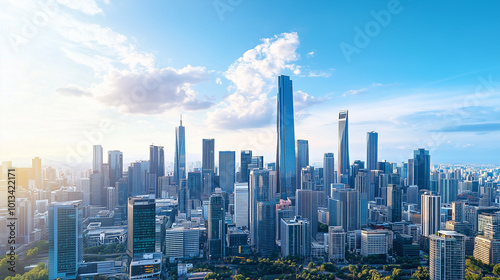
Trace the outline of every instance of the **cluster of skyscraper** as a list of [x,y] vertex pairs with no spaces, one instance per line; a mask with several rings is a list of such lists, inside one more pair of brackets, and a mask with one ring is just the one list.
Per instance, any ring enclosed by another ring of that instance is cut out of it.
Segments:
[[[294,256],[306,261],[317,259],[343,262],[348,252],[366,256],[375,255],[384,258],[391,254],[402,256],[419,256],[421,249],[429,251],[431,279],[464,279],[465,255],[472,255],[488,263],[500,263],[500,214],[498,188],[500,169],[476,170],[472,168],[441,166],[431,169],[429,150],[415,149],[412,159],[399,164],[378,160],[378,132],[367,132],[366,161],[355,160],[351,163],[349,155],[348,111],[339,111],[337,169],[333,152],[324,153],[322,168],[309,164],[309,141],[295,138],[292,80],[287,76],[279,76],[277,100],[277,144],[275,161],[265,164],[263,156],[255,156],[251,150],[240,150],[240,167],[236,167],[236,151],[219,151],[216,166],[215,139],[203,139],[201,167],[186,167],[186,130],[181,121],[175,129],[175,149],[173,173],[165,173],[164,147],[151,145],[149,151],[149,161],[137,161],[124,168],[122,151],[108,151],[108,163],[103,163],[103,148],[99,145],[94,146],[92,171],[77,180],[75,187],[51,187],[50,208],[48,215],[49,258],[50,278],[72,279],[77,275],[112,274],[117,268],[110,264],[108,270],[95,271],[100,266],[82,262],[82,244],[127,243],[126,261],[129,278],[156,277],[162,273],[162,258],[171,262],[200,257],[223,260],[226,256],[249,256],[253,251],[265,258],[278,254],[284,257]],[[320,232],[320,223],[328,225],[328,232]],[[40,169],[41,162],[36,161],[33,166]],[[41,187],[41,176],[35,176]]]

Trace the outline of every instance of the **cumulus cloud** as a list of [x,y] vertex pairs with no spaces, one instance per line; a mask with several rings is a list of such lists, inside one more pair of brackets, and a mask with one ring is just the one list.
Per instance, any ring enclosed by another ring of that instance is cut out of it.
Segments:
[[62,95],[79,97],[84,96],[90,96],[91,94],[86,90],[76,85],[69,85],[65,87],[62,87],[58,88],[54,91],[58,94]]
[[300,73],[300,67],[292,63],[300,58],[296,51],[299,45],[299,38],[296,32],[291,33],[284,33],[268,38],[262,39],[262,43],[247,51],[230,66],[223,76],[233,83],[229,88],[232,93],[223,101],[219,103],[214,111],[208,113],[208,121],[211,126],[226,129],[258,127],[271,123],[272,119],[272,115],[275,109],[275,99],[268,98],[268,95],[275,86],[277,76],[286,70],[296,73]]
[[162,113],[171,108],[181,108],[185,110],[196,110],[205,109],[211,107],[213,103],[206,100],[200,100],[192,87],[208,79],[208,74],[203,67],[196,67],[188,66],[181,69],[167,68],[156,70],[146,73],[122,71],[113,71],[104,77],[103,82],[94,88],[92,90],[97,99],[106,105],[120,108],[121,111],[129,113],[156,114]]

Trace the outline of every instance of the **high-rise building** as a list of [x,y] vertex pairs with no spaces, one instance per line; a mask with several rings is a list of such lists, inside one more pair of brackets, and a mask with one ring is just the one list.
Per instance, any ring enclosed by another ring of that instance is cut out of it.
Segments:
[[81,201],[69,201],[65,202],[60,202],[52,203],[49,209],[49,215],[48,219],[49,225],[49,279],[75,279],[78,273],[79,266],[83,261],[83,235],[82,228],[83,210]]
[[181,117],[179,126],[175,128],[175,144],[174,167],[174,179],[177,186],[180,186],[181,179],[185,179],[186,175],[186,162],[185,139],[185,128],[182,124],[182,115]]
[[414,151],[413,167],[414,171],[413,174],[413,178],[414,182],[410,182],[410,183],[418,186],[419,190],[425,189],[430,191],[430,158],[429,151],[424,149],[419,149]]
[[165,255],[168,259],[172,261],[176,259],[186,259],[198,257],[200,254],[200,239],[201,233],[200,229],[196,228],[186,228],[183,226],[178,226],[170,228],[165,231]]
[[193,172],[188,172],[187,186],[188,186],[189,191],[189,195],[188,199],[195,199],[202,200],[203,193],[203,189],[202,174],[200,171],[195,171]]
[[338,142],[338,162],[337,169],[338,167],[337,178],[337,183],[347,183],[348,179],[350,166],[349,153],[348,127],[348,111],[344,110],[339,112],[339,119]]
[[400,222],[402,221],[403,207],[403,191],[401,187],[396,185],[390,184],[389,184],[387,188],[387,200],[388,216],[388,220],[391,222]]
[[288,76],[282,75],[278,77],[277,119],[277,147],[276,168],[278,179],[277,183],[278,191],[283,199],[294,196],[296,187],[296,167],[294,122],[293,93],[292,82]]
[[421,212],[422,234],[424,236],[429,236],[439,231],[441,222],[440,223],[441,207],[441,198],[442,197],[426,193],[421,196]]
[[97,206],[104,206],[106,201],[105,200],[106,195],[105,197],[104,179],[103,174],[97,171],[93,171],[95,172],[90,175],[90,205]]
[[225,201],[223,196],[219,192],[211,195],[209,199],[208,214],[208,253],[210,259],[219,259],[225,257],[225,238],[226,240],[225,231],[226,233],[225,224]]
[[336,190],[333,194],[333,199],[339,201],[340,205],[340,212],[336,214],[338,215],[337,220],[339,223],[338,225],[343,227],[346,232],[352,231],[360,229],[361,224],[360,217],[360,207],[361,201],[359,192],[352,189],[342,189]]
[[202,152],[202,169],[205,170],[211,170],[215,172],[215,139],[203,139]]
[[244,227],[249,228],[249,189],[247,183],[236,183],[234,189],[235,187],[234,196],[234,221],[237,227]]
[[308,140],[296,140],[295,146],[296,162],[296,188],[300,188],[301,184],[301,176],[300,176],[302,168],[309,166],[309,151]]
[[345,261],[346,234],[346,233],[341,226],[329,226],[328,233],[328,257],[331,262]]
[[275,242],[276,220],[276,203],[273,201],[259,201],[257,204],[257,218],[256,216],[257,224],[257,239],[256,246],[260,256],[267,257],[271,256],[274,250],[276,241]]
[[123,171],[123,154],[122,152],[117,150],[112,150],[114,151],[108,151],[108,156],[109,178],[109,186],[114,187],[115,187],[116,182],[122,177]]
[[465,279],[465,235],[452,231],[441,230],[429,236],[429,244],[430,248],[429,253],[429,272],[431,280],[438,280]]
[[127,175],[128,187],[128,196],[132,196],[141,195],[147,194],[146,183],[146,174],[148,174],[150,169],[150,161],[139,161],[133,163],[129,166]]
[[300,216],[309,220],[309,224],[311,228],[310,231],[312,237],[315,238],[318,230],[318,208],[321,199],[325,197],[321,191],[317,191],[301,189],[297,189],[296,192],[296,216]]
[[242,150],[241,152],[241,156],[240,160],[241,164],[241,168],[240,172],[241,176],[241,182],[248,182],[249,178],[250,171],[249,171],[248,167],[252,160],[252,151],[250,150]]
[[335,179],[334,158],[334,154],[332,153],[326,153],[324,154],[323,163],[323,181],[324,189],[327,190],[328,194],[330,194],[331,186],[331,184],[335,183]]
[[443,178],[439,180],[439,193],[442,197],[442,202],[447,204],[451,203],[457,199],[458,191],[458,180],[454,179],[449,179]]
[[92,167],[93,171],[95,171],[102,172],[103,156],[103,149],[101,145],[94,145],[93,148],[93,163]]
[[153,176],[149,183],[149,192],[150,194],[152,189],[156,197],[161,197],[157,191],[158,178],[163,177],[165,172],[164,163],[164,150],[163,146],[158,146],[150,145],[150,166],[149,173]]
[[378,157],[378,133],[373,131],[371,132],[367,132],[367,155],[366,168],[368,171],[375,170],[377,169]]
[[311,255],[311,236],[309,222],[307,219],[297,216],[291,219],[281,219],[281,252],[283,257],[293,256],[298,257],[303,257],[305,260],[309,260]]
[[[314,171],[314,167],[312,166],[308,166],[303,168],[296,174],[300,175],[298,178],[300,178],[299,183],[297,186],[297,189],[302,189],[315,190],[316,188],[316,183]],[[329,193],[325,190],[322,191],[327,195]]]
[[478,218],[479,220],[479,230],[482,234],[475,237],[474,257],[488,264],[495,264],[500,263],[500,212],[495,213],[488,213],[480,214]]
[[257,203],[261,201],[270,201],[269,176],[269,170],[265,169],[254,169],[250,171],[249,190],[249,217],[250,235],[251,245],[256,246],[257,238]]
[[156,230],[155,225],[156,218],[155,213],[156,209],[154,196],[150,195],[145,195],[141,196],[129,197],[128,202],[128,227],[127,250],[127,255],[132,259],[137,256],[140,256],[147,253],[152,253],[156,250],[155,246],[156,238],[155,234]]
[[463,217],[464,213],[464,206],[465,206],[464,202],[460,201],[453,201],[452,204],[452,220],[456,222],[460,222],[460,223],[464,221]]
[[219,151],[219,185],[222,190],[228,193],[232,193],[234,188],[235,180],[235,151]]
[[389,245],[388,241],[392,239],[392,232],[385,230],[361,230],[361,256],[378,255],[383,255],[387,254]]
[[[35,186],[38,188],[42,188],[43,180],[42,176],[41,163],[41,159],[38,157],[36,157],[32,159],[32,163],[33,177],[35,181]],[[1,176],[1,167],[0,169],[0,178]]]

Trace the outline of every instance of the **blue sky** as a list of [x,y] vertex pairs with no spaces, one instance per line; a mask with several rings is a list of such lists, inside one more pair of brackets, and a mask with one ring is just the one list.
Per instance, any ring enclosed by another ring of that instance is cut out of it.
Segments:
[[167,161],[173,161],[174,131],[181,113],[186,127],[188,162],[201,160],[201,138],[216,138],[216,150],[252,149],[268,162],[275,161],[275,103],[277,75],[290,75],[295,86],[296,138],[309,140],[311,163],[321,164],[323,152],[333,152],[337,155],[337,119],[339,110],[349,109],[351,159],[366,159],[366,132],[374,130],[379,133],[379,159],[397,162],[406,161],[417,147],[431,149],[432,163],[500,163],[500,22],[498,1],[463,2],[449,1],[284,1],[224,0],[144,1],[45,1],[45,6],[27,1],[3,1],[0,13],[2,39],[0,45],[0,116],[6,128],[0,131],[0,159],[23,163],[38,155],[48,164],[74,164],[91,161],[90,145],[102,144],[105,150],[121,149],[127,162],[147,158],[149,144],[165,145]]

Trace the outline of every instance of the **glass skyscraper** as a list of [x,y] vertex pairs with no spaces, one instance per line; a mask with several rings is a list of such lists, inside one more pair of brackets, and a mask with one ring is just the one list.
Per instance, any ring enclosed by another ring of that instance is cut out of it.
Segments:
[[349,170],[350,166],[349,155],[348,132],[348,111],[344,110],[339,112],[339,120],[338,143],[338,165],[337,182],[346,184],[348,181]]
[[289,76],[282,75],[278,77],[277,115],[277,146],[276,169],[278,178],[277,179],[277,187],[282,199],[295,196],[296,184],[295,141],[294,124],[293,93],[292,82]]
[[251,164],[252,158],[252,151],[250,150],[242,150],[241,153],[241,169],[240,167],[241,182],[248,182],[249,176],[249,174],[248,165]]
[[164,150],[163,146],[158,146],[150,145],[150,168],[149,172],[153,177],[154,181],[153,181],[149,184],[150,192],[151,194],[151,190],[155,190],[152,192],[155,193],[158,198],[159,196],[156,190],[157,190],[158,178],[164,176],[165,169],[164,166]]
[[367,133],[367,154],[366,169],[370,171],[373,170],[377,170],[378,160],[378,133],[373,131]]
[[49,209],[49,215],[48,219],[49,225],[49,279],[54,279],[58,278],[65,279],[75,279],[77,275],[79,266],[83,261],[83,243],[82,224],[83,214],[82,203],[79,201],[56,202],[52,204]]
[[219,151],[219,185],[222,190],[229,193],[232,193],[234,189],[235,177],[235,151]]
[[334,154],[332,153],[326,153],[324,154],[323,165],[323,180],[324,190],[326,190],[327,194],[330,195],[331,191],[331,184],[336,182],[335,181],[335,177],[334,160]]
[[302,182],[301,174],[301,170],[309,165],[309,150],[308,141],[306,140],[296,140],[296,178],[296,189],[301,188],[301,180]]
[[153,196],[143,195],[145,196],[130,197],[128,201],[128,228],[127,249],[127,253],[130,258],[133,259],[134,255],[141,255],[147,253],[152,253],[156,250],[155,246],[156,238],[155,234],[156,230],[155,225],[156,219],[155,212],[156,214],[155,200]]
[[215,166],[214,161],[215,163],[215,157],[214,146],[215,140],[213,139],[203,139],[202,152],[202,169],[205,170],[210,170],[215,171]]
[[414,168],[413,175],[413,180],[414,180],[413,184],[418,186],[419,190],[425,189],[430,191],[430,158],[429,151],[424,149],[419,149],[414,151],[413,168]]
[[174,168],[174,176],[176,185],[179,186],[182,179],[185,179],[186,175],[186,165],[185,142],[185,128],[182,124],[182,118],[181,116],[180,124],[175,130],[176,143],[175,145]]
[[113,187],[115,187],[115,183],[122,177],[123,171],[123,154],[122,152],[117,150],[112,150],[114,151],[108,151],[108,155],[109,175],[109,185]]
[[208,244],[209,250],[208,254],[210,259],[219,259],[225,257],[225,243],[226,239],[225,218],[225,200],[221,194],[212,194],[209,199],[208,220]]
[[101,145],[94,145],[93,148],[93,162],[92,166],[93,171],[95,171],[102,172],[103,156],[103,149]]

